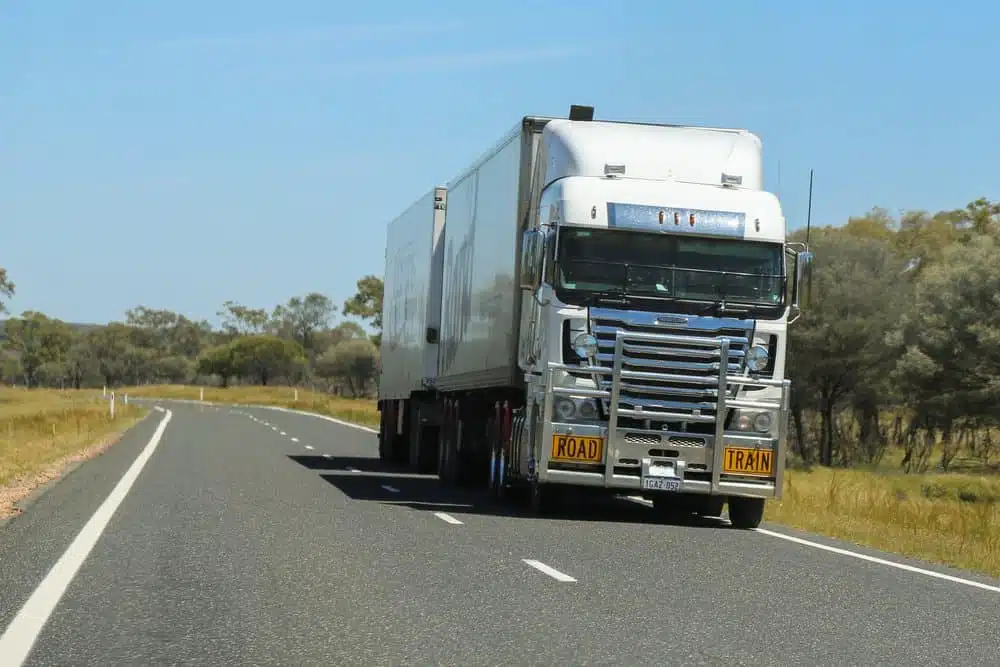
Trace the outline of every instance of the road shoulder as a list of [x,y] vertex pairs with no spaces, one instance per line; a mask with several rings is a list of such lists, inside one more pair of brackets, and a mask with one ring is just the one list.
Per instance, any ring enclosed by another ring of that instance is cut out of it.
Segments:
[[114,445],[104,448],[101,454],[81,462],[68,472],[32,495],[23,512],[0,524],[0,560],[4,565],[3,585],[0,589],[0,628],[6,627],[39,583],[112,490],[155,432],[163,414],[152,410],[146,417],[124,432]]

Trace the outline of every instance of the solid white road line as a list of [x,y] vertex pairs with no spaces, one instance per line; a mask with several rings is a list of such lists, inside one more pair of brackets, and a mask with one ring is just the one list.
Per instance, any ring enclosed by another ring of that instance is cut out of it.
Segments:
[[149,459],[159,444],[173,413],[167,409],[164,416],[150,440],[105,500],[79,532],[76,537],[29,598],[0,638],[0,655],[4,656],[4,664],[18,667],[24,663],[44,626],[79,569],[88,556]]
[[399,493],[399,489],[389,485],[382,485],[382,488],[392,493]]
[[756,532],[773,537],[850,557],[932,577],[995,592],[1000,593],[1000,587],[941,573],[864,554],[811,541],[761,528],[755,528]]
[[435,512],[434,516],[448,523],[462,526],[463,522],[444,512]]
[[[349,467],[346,469],[350,472],[361,472],[360,470],[354,467]],[[327,455],[327,458],[332,458],[332,455]]]
[[289,439],[293,442],[299,442],[299,438],[295,437],[292,437]]
[[[802,545],[894,568],[973,587],[994,592],[1000,593],[1000,587],[934,571],[856,552],[792,536],[762,528],[755,528],[756,532]],[[640,497],[630,496],[626,499],[642,504],[653,504]]]
[[561,582],[576,582],[576,579],[553,568],[537,560],[526,559],[522,559],[526,564],[540,571]]

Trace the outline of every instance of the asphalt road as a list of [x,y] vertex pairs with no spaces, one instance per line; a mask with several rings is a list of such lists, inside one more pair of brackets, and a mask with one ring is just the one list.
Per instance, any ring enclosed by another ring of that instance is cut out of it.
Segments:
[[[1000,582],[807,536],[807,545],[766,533],[732,530],[724,521],[662,525],[643,504],[624,500],[584,507],[549,518],[535,518],[487,503],[478,494],[440,489],[434,478],[380,470],[371,433],[307,416],[267,409],[216,408],[163,401],[169,412],[155,412],[105,454],[83,465],[28,505],[25,512],[0,529],[0,666],[22,664],[18,651],[28,651],[25,665],[227,665],[582,664],[841,665],[1000,665]],[[982,588],[817,547],[831,545],[998,588]],[[155,449],[146,446],[167,414],[170,418]],[[149,456],[137,478],[131,465]],[[109,495],[120,505],[98,511]],[[135,482],[112,493],[123,476]]]

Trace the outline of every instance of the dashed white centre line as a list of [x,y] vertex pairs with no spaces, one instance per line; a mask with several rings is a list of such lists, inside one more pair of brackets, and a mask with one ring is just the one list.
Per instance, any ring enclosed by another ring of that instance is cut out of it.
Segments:
[[[291,437],[290,440],[293,442],[299,442],[299,438],[295,437]],[[308,445],[307,448],[309,448]]]
[[280,431],[280,435],[283,436],[287,436],[287,433],[284,431]]
[[389,485],[382,485],[382,488],[392,493],[399,493],[399,489]]
[[576,582],[576,579],[549,566],[539,561],[530,559],[522,559],[526,564],[536,569],[561,582]]
[[463,522],[448,514],[444,512],[435,512],[434,516],[448,523],[462,526]]
[[314,450],[314,447],[310,445],[304,445],[305,449],[310,450]]

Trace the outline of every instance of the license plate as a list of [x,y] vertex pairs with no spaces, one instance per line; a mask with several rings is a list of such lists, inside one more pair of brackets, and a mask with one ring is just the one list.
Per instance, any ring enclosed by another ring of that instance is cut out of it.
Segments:
[[679,478],[673,477],[667,477],[649,476],[643,478],[641,483],[644,490],[679,491],[681,483]]
[[725,447],[724,451],[723,464],[723,472],[728,474],[757,475],[772,476],[774,454],[773,450],[768,449],[736,448]]
[[601,463],[604,447],[604,439],[599,437],[559,435],[552,435],[552,446],[550,460],[586,463]]

